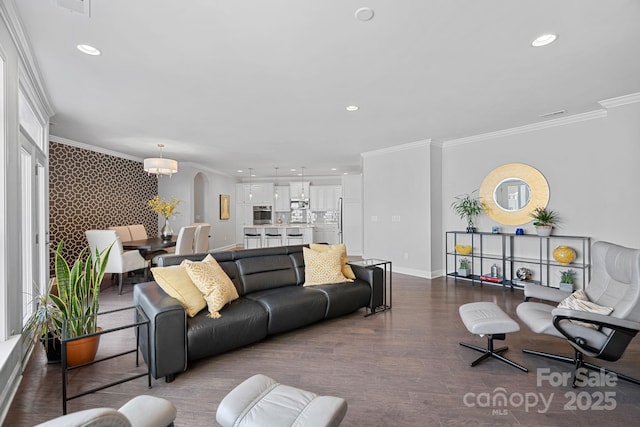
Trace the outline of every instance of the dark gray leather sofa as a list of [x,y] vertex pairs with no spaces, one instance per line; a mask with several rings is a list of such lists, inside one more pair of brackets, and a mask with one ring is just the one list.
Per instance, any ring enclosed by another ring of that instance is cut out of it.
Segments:
[[[178,301],[167,294],[154,282],[141,283],[134,287],[134,304],[139,305],[149,319],[150,348],[147,348],[147,335],[145,328],[141,328],[140,342],[145,360],[155,378],[165,377],[167,382],[172,381],[177,374],[186,370],[189,361],[218,354],[259,341],[270,335],[296,329],[319,321],[344,315],[365,307],[372,311],[383,304],[383,274],[381,269],[352,266],[356,278],[353,282],[304,287],[304,262],[302,245],[216,252],[211,253],[236,286],[240,298],[227,305],[221,312],[222,318],[210,319],[206,309],[190,319]],[[164,256],[159,259],[159,266],[178,265],[185,259],[202,260],[206,253],[184,256]]]

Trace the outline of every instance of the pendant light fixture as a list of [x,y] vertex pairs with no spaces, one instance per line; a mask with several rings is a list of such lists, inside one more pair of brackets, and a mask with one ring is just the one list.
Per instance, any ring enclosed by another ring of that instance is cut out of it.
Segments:
[[165,175],[171,176],[178,171],[178,164],[176,160],[169,159],[167,158],[163,158],[163,154],[162,149],[164,148],[164,144],[157,144],[160,152],[160,157],[156,158],[150,158],[144,159],[143,165],[144,169],[148,174]]
[[274,196],[275,200],[278,200],[279,196],[278,191],[278,167],[275,167],[275,179],[274,192]]
[[249,168],[249,201],[252,201],[253,197],[252,190],[252,168]]
[[300,199],[303,200],[305,199],[304,186],[304,167],[305,166],[301,167],[301,190]]

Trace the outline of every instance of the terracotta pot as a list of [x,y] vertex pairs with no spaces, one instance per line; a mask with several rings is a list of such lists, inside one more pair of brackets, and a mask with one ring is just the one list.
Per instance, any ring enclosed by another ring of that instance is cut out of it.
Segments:
[[[100,335],[96,335],[73,341],[67,342],[67,366],[74,366],[93,361],[95,358],[99,344],[100,339]],[[102,328],[98,327],[98,331],[102,330]]]

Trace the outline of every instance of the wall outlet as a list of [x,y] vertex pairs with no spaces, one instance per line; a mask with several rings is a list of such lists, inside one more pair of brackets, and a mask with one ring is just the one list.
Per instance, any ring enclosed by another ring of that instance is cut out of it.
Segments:
[[391,217],[391,221],[394,222],[400,222],[400,216],[398,215],[394,215]]
[[373,222],[377,222],[378,220],[378,216],[374,215],[372,216],[371,217],[371,221]]
[[406,251],[403,255],[403,257],[405,260],[409,259],[409,253],[406,253]]

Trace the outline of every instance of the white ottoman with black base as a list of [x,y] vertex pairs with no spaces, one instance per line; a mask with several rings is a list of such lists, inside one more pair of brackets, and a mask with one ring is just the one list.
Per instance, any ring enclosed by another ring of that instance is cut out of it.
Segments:
[[494,357],[527,373],[528,369],[500,355],[508,349],[507,345],[494,350],[494,345],[493,340],[505,340],[505,333],[516,332],[520,330],[519,325],[505,313],[495,304],[491,302],[475,302],[462,305],[459,308],[459,313],[463,322],[468,330],[472,333],[482,337],[486,336],[488,340],[486,349],[473,345],[465,343],[459,343],[463,346],[484,353],[481,357],[471,363],[472,368],[489,357]]
[[344,399],[331,396],[319,396],[314,393],[289,386],[283,385],[264,375],[257,374],[244,381],[225,396],[219,405],[216,414],[216,420],[224,427],[338,427],[347,412],[347,404]]

